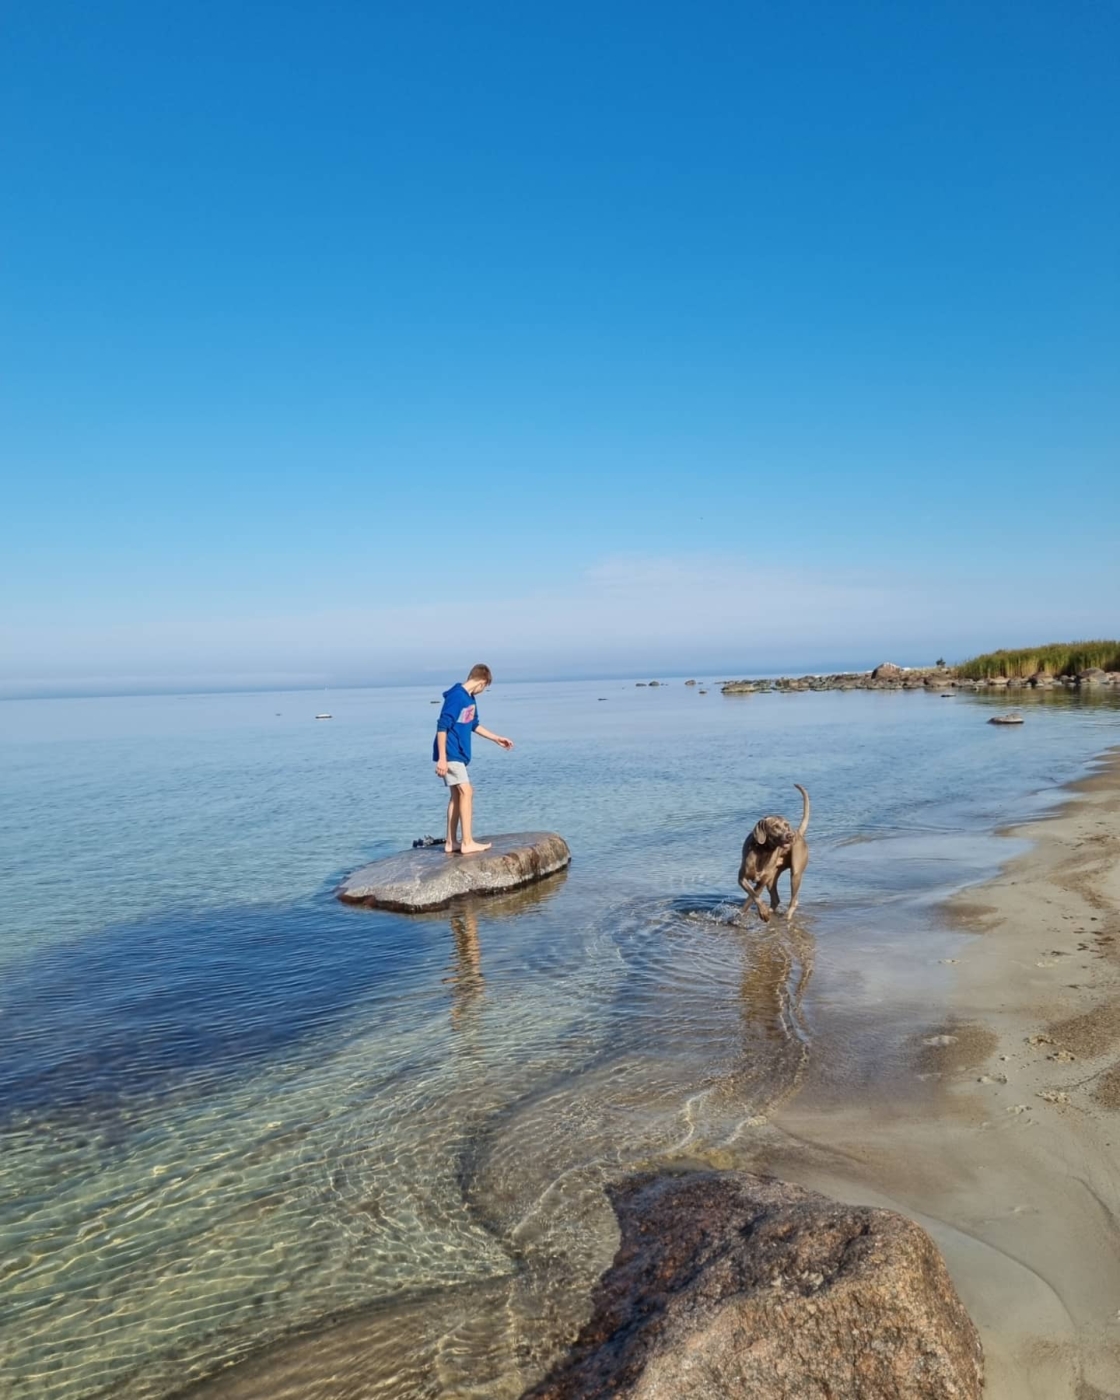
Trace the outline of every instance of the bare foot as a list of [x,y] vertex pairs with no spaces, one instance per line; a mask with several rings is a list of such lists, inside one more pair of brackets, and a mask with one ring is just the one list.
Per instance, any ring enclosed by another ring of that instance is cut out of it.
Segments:
[[482,852],[491,848],[491,843],[482,843],[472,842],[470,843],[464,843],[461,848],[461,854],[469,854]]
[[460,854],[460,847],[448,844],[445,843],[444,850],[447,855]]

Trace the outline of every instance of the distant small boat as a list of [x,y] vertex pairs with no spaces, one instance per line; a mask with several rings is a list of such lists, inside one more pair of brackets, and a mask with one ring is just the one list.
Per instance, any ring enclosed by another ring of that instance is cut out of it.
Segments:
[[334,717],[329,713],[321,713],[315,715],[315,720],[329,720]]
[[1023,716],[1016,714],[1006,714],[1004,715],[991,717],[988,722],[997,725],[1019,725],[1024,723]]

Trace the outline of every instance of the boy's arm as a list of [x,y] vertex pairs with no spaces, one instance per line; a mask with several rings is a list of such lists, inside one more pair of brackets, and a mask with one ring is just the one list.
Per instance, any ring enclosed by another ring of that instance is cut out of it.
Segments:
[[504,749],[509,750],[514,747],[513,741],[505,737],[495,734],[480,725],[476,727],[474,732],[485,739],[491,740],[496,743]]
[[447,732],[439,729],[436,736],[437,752],[436,774],[441,777],[447,776],[448,764],[446,752],[447,742]]

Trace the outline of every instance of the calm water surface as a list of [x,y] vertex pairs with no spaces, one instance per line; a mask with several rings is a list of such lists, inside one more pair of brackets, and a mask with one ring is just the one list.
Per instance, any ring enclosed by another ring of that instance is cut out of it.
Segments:
[[[559,829],[575,852],[571,871],[536,890],[419,919],[344,908],[331,895],[343,873],[441,827],[445,793],[428,763],[436,691],[412,690],[0,703],[0,879],[4,888],[0,937],[0,1373],[13,1400],[177,1395],[516,1396],[581,1318],[589,1285],[617,1243],[602,1183],[625,1170],[675,1159],[729,1160],[797,1080],[828,1025],[906,1023],[935,1006],[950,974],[934,904],[949,887],[985,877],[1009,847],[987,835],[996,825],[1041,812],[1120,732],[1116,702],[1016,696],[1029,722],[1017,731],[987,726],[987,699],[862,692],[731,697],[674,684],[652,689],[616,682],[496,686],[483,700],[484,723],[518,741],[512,755],[480,742],[475,764],[479,830]],[[761,813],[800,810],[794,780],[812,791],[811,861],[798,921],[767,926],[738,921],[735,876],[742,836]]]

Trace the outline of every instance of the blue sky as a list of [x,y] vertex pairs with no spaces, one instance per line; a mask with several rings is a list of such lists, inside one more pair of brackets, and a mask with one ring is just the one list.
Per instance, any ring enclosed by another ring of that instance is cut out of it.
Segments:
[[485,657],[509,675],[861,665],[1120,631],[1120,159],[1120,11],[1110,4],[425,4],[12,3],[0,51],[0,174],[7,208],[0,232],[0,443],[6,478],[0,533],[0,694],[175,686],[427,679]]

